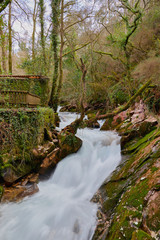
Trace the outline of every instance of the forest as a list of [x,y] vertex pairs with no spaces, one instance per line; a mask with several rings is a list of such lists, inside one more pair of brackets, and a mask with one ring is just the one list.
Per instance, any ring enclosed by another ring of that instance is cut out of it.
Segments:
[[[159,5],[158,1],[99,1],[97,0],[90,3],[74,1],[53,1],[49,2],[39,1],[30,2],[22,1],[6,1],[2,4],[0,29],[1,33],[1,64],[0,72],[4,75],[10,74],[17,75],[24,74],[43,75],[47,76],[52,80],[50,81],[51,95],[49,104],[52,108],[57,102],[72,104],[79,108],[81,93],[81,79],[83,72],[82,61],[85,67],[85,105],[90,104],[94,105],[97,102],[104,105],[107,111],[127,102],[129,99],[144,83],[151,79],[153,85],[158,84],[159,78],[159,53],[160,49],[159,36]],[[9,6],[4,11],[3,8],[8,2]],[[155,99],[154,107],[156,107],[158,99]],[[54,110],[58,107],[54,106]]]
[[28,240],[32,239],[39,240],[119,240],[160,240],[160,79],[160,0],[154,0],[27,0],[0,0],[0,225],[2,240]]

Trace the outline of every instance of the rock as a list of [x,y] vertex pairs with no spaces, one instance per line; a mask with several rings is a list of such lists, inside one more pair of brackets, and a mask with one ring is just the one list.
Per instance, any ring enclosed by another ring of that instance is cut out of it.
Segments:
[[160,207],[160,185],[159,187],[159,191],[153,191],[153,192],[149,198],[148,201],[147,206],[145,210],[145,216],[147,216],[145,220],[146,222],[146,226],[147,224],[148,229],[150,229],[150,231],[156,231],[156,233],[159,229],[160,231],[160,223],[159,219]]
[[11,167],[8,167],[6,168],[2,171],[2,176],[4,180],[6,185],[8,186],[15,182],[17,180],[24,175],[19,173],[18,175]]
[[143,136],[151,131],[153,127],[157,125],[158,123],[157,119],[154,118],[150,116],[151,117],[149,117],[140,123],[136,125],[137,129],[139,130],[139,134],[142,136]]
[[41,165],[40,166],[39,172],[41,175],[45,174],[48,170],[49,169],[55,167],[59,160],[60,160],[59,155],[60,150],[61,149],[58,148],[54,149],[51,153],[50,152],[47,156],[43,161]]
[[31,184],[24,186],[19,185],[15,187],[5,188],[3,196],[1,200],[2,203],[9,202],[16,202],[21,201],[24,197],[33,195],[33,194],[38,192],[39,190],[39,189],[36,183],[32,183],[34,184]]
[[120,113],[113,117],[107,118],[102,127],[101,126],[101,130],[107,130],[105,131],[110,130],[111,130],[115,129],[118,125],[128,118],[128,111],[124,111]]
[[145,106],[142,100],[141,99],[139,103],[135,103],[135,107],[134,112],[131,118],[132,125],[133,124],[140,122],[144,120],[146,116],[145,111]]
[[93,123],[93,128],[100,128],[100,124],[98,122],[94,122],[96,123]]
[[30,174],[27,178],[28,178],[28,182],[31,183],[38,183],[39,177],[39,173],[37,173],[35,174],[34,173]]
[[73,134],[68,132],[62,133],[63,134],[59,134],[58,139],[59,137],[60,153],[60,157],[61,159],[72,153],[76,153],[80,148],[82,145],[82,140],[77,137]]
[[38,147],[37,149],[33,149],[32,152],[34,158],[37,159],[41,160],[45,158],[46,157],[48,153],[52,152],[55,148],[55,145],[53,141],[52,142],[48,142],[46,143],[42,146],[38,146]]

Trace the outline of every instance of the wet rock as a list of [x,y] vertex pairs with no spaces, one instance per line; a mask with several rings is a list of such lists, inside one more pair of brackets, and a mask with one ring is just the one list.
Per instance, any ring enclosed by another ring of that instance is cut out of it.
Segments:
[[22,174],[19,170],[18,174],[14,169],[10,167],[6,167],[2,172],[2,176],[6,186],[10,186],[11,185],[16,181],[22,177],[26,174],[28,174],[30,172],[31,168],[27,168],[25,169],[26,171],[25,173],[23,170]]
[[144,120],[146,116],[145,111],[145,105],[141,99],[139,103],[135,103],[135,108],[133,112],[133,114],[131,118],[132,125],[133,124],[140,122]]
[[128,111],[124,111],[120,113],[113,117],[111,117],[107,119],[106,120],[101,128],[101,130],[107,130],[105,131],[110,130],[111,130],[115,129],[118,125],[128,118]]
[[76,153],[80,148],[82,145],[82,140],[77,137],[73,134],[68,132],[63,133],[59,134],[58,139],[59,137],[60,153],[60,157],[61,159],[72,153]]
[[1,200],[2,203],[7,202],[16,202],[21,201],[24,197],[33,195],[34,194],[38,192],[39,191],[38,187],[36,183],[32,183],[34,184],[30,184],[25,186],[17,185],[19,186],[14,186],[9,188],[5,188],[2,199]]
[[[42,146],[38,146],[38,147],[37,149],[33,149],[32,153],[34,157],[34,158],[39,159],[44,159],[47,155],[47,154],[51,152],[55,149],[55,145],[53,141],[52,142],[48,142],[46,143]],[[57,143],[57,140],[56,141]]]
[[160,185],[159,187],[159,191],[153,191],[151,195],[148,200],[147,207],[146,205],[145,213],[142,215],[146,216],[144,222],[145,220],[145,222],[147,226],[149,230],[150,228],[150,231],[154,231],[156,232],[160,229],[159,212],[160,214]]
[[148,118],[143,121],[139,124],[137,124],[137,129],[139,130],[139,134],[142,136],[143,136],[151,131],[153,127],[157,125],[158,123],[157,119],[153,117],[149,116]]
[[[160,181],[159,183],[160,175],[160,132],[160,128],[155,128],[156,120],[152,118],[146,121],[153,123],[152,127],[143,132],[139,132],[139,128],[145,120],[142,121],[135,124],[129,123],[123,125],[121,133],[124,136],[129,138],[125,145],[125,149],[126,153],[130,153],[130,156],[126,156],[124,162],[117,168],[109,179],[102,185],[94,199],[99,203],[102,214],[99,215],[100,219],[98,219],[97,227],[93,239],[106,240],[121,239],[119,240],[128,239],[137,240],[144,239],[148,240],[153,239],[159,239],[160,219]],[[103,214],[105,214],[106,222],[108,221],[108,226],[106,227],[103,222]],[[150,131],[147,135],[144,133]]]
[[41,165],[40,166],[39,172],[41,175],[45,174],[48,170],[49,169],[54,167],[60,160],[59,156],[60,150],[61,149],[58,148],[54,149],[51,153],[50,152],[47,156],[43,161]]

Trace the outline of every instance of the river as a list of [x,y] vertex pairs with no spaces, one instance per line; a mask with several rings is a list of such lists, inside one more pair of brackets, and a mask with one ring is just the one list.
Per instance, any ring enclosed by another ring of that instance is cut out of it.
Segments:
[[[112,172],[120,162],[121,158],[119,140],[120,140],[117,134],[113,132],[106,132],[93,129],[78,129],[77,136],[83,140],[83,144],[80,150],[75,154],[70,155],[58,164],[54,173],[49,180],[43,181],[38,184],[40,191],[31,197],[27,197],[21,203],[10,203],[0,205],[0,240],[91,240],[95,229],[97,220],[96,215],[98,206],[94,203],[90,202],[90,200],[103,182]],[[62,128],[70,123],[76,118],[76,114],[66,113],[60,113],[61,123],[60,128]]]

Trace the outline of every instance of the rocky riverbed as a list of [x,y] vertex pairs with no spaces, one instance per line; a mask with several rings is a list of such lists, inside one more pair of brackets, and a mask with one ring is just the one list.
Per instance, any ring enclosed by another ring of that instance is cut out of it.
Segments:
[[106,180],[92,200],[99,203],[98,220],[97,228],[93,240],[110,240],[125,239],[138,240],[143,239],[147,240],[152,239],[160,240],[160,132],[159,117],[151,115],[144,104],[142,102],[135,104],[134,108],[120,114],[113,119],[107,120],[101,129],[116,129],[121,136],[121,140],[123,159],[119,166],[109,179]]

